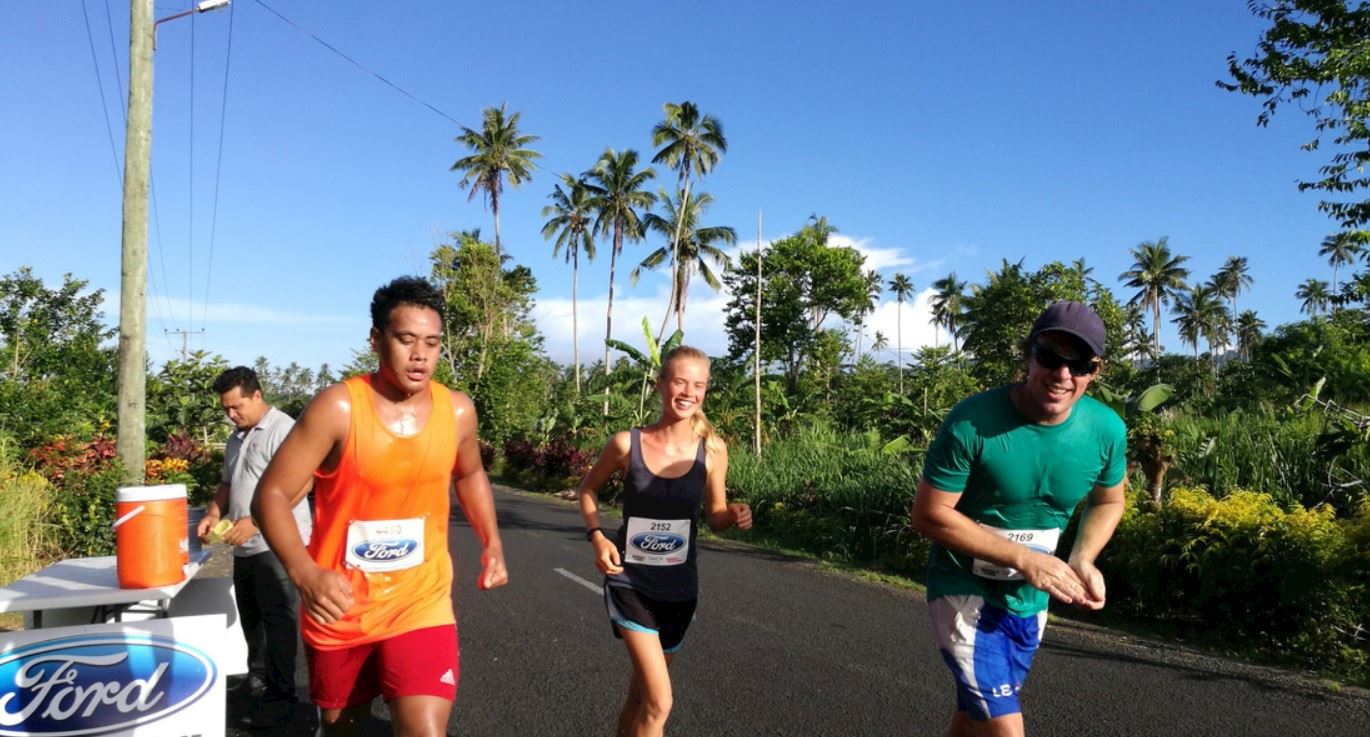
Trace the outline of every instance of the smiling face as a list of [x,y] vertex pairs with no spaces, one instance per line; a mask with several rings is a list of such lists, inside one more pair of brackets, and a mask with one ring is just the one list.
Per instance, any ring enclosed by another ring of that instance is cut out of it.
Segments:
[[[1048,368],[1030,349],[1027,363],[1028,371],[1027,377],[1014,399],[1018,409],[1040,424],[1054,425],[1066,421],[1074,405],[1084,393],[1096,374],[1092,373],[1082,376],[1073,376],[1069,369],[1069,364],[1064,363],[1053,369]],[[1088,358],[1091,352],[1077,339],[1065,333],[1050,331],[1039,334],[1035,339],[1041,347],[1064,358],[1073,360]]]
[[710,374],[708,361],[690,358],[678,358],[668,363],[657,386],[663,407],[663,419],[669,421],[687,418],[701,410],[707,390]]
[[441,352],[442,321],[437,312],[431,308],[402,303],[391,310],[389,320],[383,330],[372,329],[370,337],[371,346],[378,356],[380,378],[408,396],[425,389],[432,376]]

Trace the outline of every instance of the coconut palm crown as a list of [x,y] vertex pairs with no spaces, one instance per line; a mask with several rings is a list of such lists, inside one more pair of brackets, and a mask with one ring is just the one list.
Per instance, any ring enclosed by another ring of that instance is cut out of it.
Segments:
[[464,172],[460,184],[464,188],[470,187],[468,201],[483,191],[493,215],[495,231],[494,247],[497,255],[501,253],[499,209],[504,180],[515,188],[532,178],[533,161],[542,155],[527,147],[540,137],[520,132],[518,128],[520,113],[506,114],[506,106],[486,108],[483,113],[483,123],[480,132],[466,126],[455,140],[469,148],[473,153],[454,162],[449,170]]

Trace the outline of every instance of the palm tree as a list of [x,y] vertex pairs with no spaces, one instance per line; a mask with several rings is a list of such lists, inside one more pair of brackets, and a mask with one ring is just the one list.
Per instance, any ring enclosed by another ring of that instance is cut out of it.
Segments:
[[483,110],[483,124],[480,132],[467,127],[455,140],[469,148],[473,154],[457,160],[451,167],[450,171],[462,171],[461,187],[470,187],[469,201],[483,190],[493,215],[495,232],[494,246],[497,255],[501,254],[499,202],[505,176],[511,186],[517,187],[532,176],[533,161],[542,155],[526,147],[540,138],[518,131],[519,112],[506,116],[506,106],[502,105],[498,108],[490,107]]
[[1310,278],[1298,287],[1295,297],[1303,301],[1299,311],[1314,317],[1326,310],[1331,296],[1328,290],[1328,283],[1314,278]]
[[1339,292],[1337,274],[1339,267],[1353,263],[1357,255],[1361,252],[1362,248],[1355,234],[1348,232],[1341,232],[1327,237],[1323,240],[1319,252],[1319,256],[1327,256],[1333,271],[1331,294],[1335,294]]
[[[684,207],[688,207],[691,173],[701,177],[711,171],[728,147],[720,121],[712,116],[702,114],[693,102],[685,101],[679,104],[667,102],[662,106],[666,117],[654,126],[652,133],[652,146],[660,146],[651,163],[664,165],[677,172],[677,192]],[[679,302],[684,302],[684,297],[676,291],[677,285],[674,281],[667,316],[674,308],[680,315]],[[678,252],[681,234],[677,231],[671,241],[671,260],[673,268],[679,260]],[[663,320],[662,334],[667,321]]]
[[1229,256],[1224,264],[1212,278],[1211,283],[1218,291],[1220,295],[1231,300],[1231,314],[1238,314],[1237,299],[1240,293],[1253,284],[1253,279],[1249,274],[1248,259],[1245,257]]
[[935,291],[931,303],[934,325],[945,327],[952,339],[953,349],[957,349],[956,341],[960,318],[964,308],[964,296],[967,282],[957,280],[955,272],[951,272],[948,276],[933,282],[932,287]]
[[864,278],[866,297],[865,303],[858,312],[855,324],[857,329],[856,342],[856,353],[858,360],[860,356],[866,315],[873,314],[878,306],[880,297],[883,292],[883,285],[881,276],[877,270],[871,270],[866,273]]
[[1225,345],[1230,327],[1230,316],[1217,291],[1210,285],[1193,285],[1188,292],[1177,294],[1175,312],[1177,316],[1174,320],[1184,341],[1193,344],[1196,362],[1200,357],[1198,342],[1201,338],[1208,340],[1210,356],[1213,360],[1212,369],[1216,377],[1217,346]]
[[1131,303],[1126,306],[1124,327],[1125,331],[1125,355],[1132,356],[1135,361],[1154,360],[1155,356],[1151,337],[1147,332],[1145,322],[1145,310],[1140,304]]
[[1119,279],[1125,280],[1125,285],[1139,290],[1130,302],[1138,302],[1151,310],[1153,317],[1153,337],[1155,353],[1160,354],[1159,332],[1162,306],[1185,289],[1185,281],[1188,277],[1189,270],[1179,265],[1187,260],[1188,256],[1172,256],[1168,244],[1168,237],[1164,236],[1154,242],[1146,240],[1131,250],[1134,262],[1130,269],[1120,274]]
[[1241,313],[1236,319],[1236,333],[1239,355],[1244,359],[1249,360],[1251,349],[1260,339],[1266,325],[1253,310],[1248,310]]
[[888,348],[888,338],[881,331],[876,331],[874,334],[871,349],[878,355],[886,349]]
[[[676,234],[672,274],[672,291],[678,330],[683,330],[683,319],[686,307],[688,283],[696,270],[714,291],[721,289],[721,282],[709,265],[710,261],[718,268],[723,268],[728,260],[727,254],[715,244],[736,244],[736,234],[733,228],[726,226],[699,227],[698,220],[714,199],[707,193],[700,193],[693,200],[681,199],[674,201],[664,188],[657,195],[665,206],[665,217],[649,212],[643,218],[644,226],[667,237]],[[629,274],[633,284],[637,283],[642,268],[653,269],[660,265],[670,255],[664,246],[652,252]]]
[[894,277],[889,284],[890,291],[897,297],[897,334],[896,339],[899,376],[899,390],[902,395],[904,388],[902,362],[902,305],[914,292],[914,283],[901,273],[896,273]]
[[572,296],[573,332],[573,371],[576,396],[580,396],[581,382],[578,336],[578,312],[577,293],[579,256],[583,252],[588,262],[595,258],[595,245],[593,231],[595,211],[591,195],[582,178],[577,178],[568,173],[561,173],[562,184],[555,185],[553,193],[549,196],[553,204],[543,207],[542,216],[551,218],[544,224],[542,231],[544,239],[556,237],[553,254],[554,259],[561,249],[565,249],[565,260],[573,266]]
[[[644,235],[641,213],[655,203],[655,196],[643,187],[656,175],[653,169],[636,170],[639,154],[630,148],[620,152],[608,147],[594,166],[585,176],[586,184],[596,216],[594,231],[601,235],[612,234],[607,308],[604,368],[607,374],[611,368],[608,342],[611,338],[613,297],[616,261],[625,239],[638,240]],[[607,397],[604,406],[604,414],[608,412]]]
[[1199,310],[1192,304],[1194,294],[1192,290],[1191,292],[1176,294],[1174,312],[1176,316],[1172,321],[1177,326],[1181,341],[1193,345],[1195,361],[1200,359],[1199,342],[1202,337],[1202,317]]

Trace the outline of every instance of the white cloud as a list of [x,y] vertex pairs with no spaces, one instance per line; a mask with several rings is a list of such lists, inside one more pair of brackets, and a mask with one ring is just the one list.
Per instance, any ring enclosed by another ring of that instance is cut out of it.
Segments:
[[[906,254],[902,247],[878,248],[870,246],[871,238],[854,237],[838,233],[830,236],[828,244],[832,247],[849,247],[861,254],[865,259],[863,267],[865,271],[875,270],[883,273],[886,269],[898,269],[907,274],[911,274],[938,269],[944,260],[924,261]],[[757,242],[755,238],[739,242],[735,247],[724,251],[735,260],[739,253],[755,251]],[[763,239],[763,243],[769,245],[774,239]]]
[[910,267],[911,272],[919,269],[917,260],[904,254],[902,249],[897,247],[889,248],[874,248],[869,245],[871,238],[855,238],[840,234],[835,234],[829,237],[829,245],[833,247],[849,247],[855,250],[865,258],[864,268],[868,271],[873,270],[882,271],[887,268]]
[[[726,288],[717,294],[700,280],[691,284],[687,300],[684,328],[685,342],[715,356],[727,353],[728,341],[725,329],[726,309],[729,298]],[[669,298],[669,287],[663,279],[653,296],[635,295],[616,288],[613,312],[612,337],[639,349],[646,349],[642,329],[642,318],[646,316],[654,339],[660,328]],[[546,351],[553,360],[566,365],[571,364],[573,348],[572,305],[570,298],[539,298],[533,312],[533,318],[545,340]],[[607,293],[600,293],[578,299],[579,342],[581,363],[586,365],[603,359]],[[673,316],[667,327],[668,334],[676,328]]]
[[867,316],[862,341],[863,351],[868,351],[877,331],[888,337],[889,344],[887,356],[892,358],[894,352],[901,343],[897,338],[902,326],[902,347],[906,355],[926,346],[940,345],[945,346],[950,344],[949,334],[943,328],[934,328],[932,321],[931,301],[936,292],[929,288],[918,293],[912,301],[902,306],[902,317],[898,311],[900,306],[895,299],[881,301],[874,312]]

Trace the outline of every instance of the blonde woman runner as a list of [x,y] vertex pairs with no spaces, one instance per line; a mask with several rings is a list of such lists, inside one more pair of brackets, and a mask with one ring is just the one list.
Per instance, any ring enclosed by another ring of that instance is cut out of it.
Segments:
[[[624,640],[633,669],[616,734],[620,737],[652,737],[662,735],[672,704],[672,688],[668,667],[693,619],[698,594],[696,536],[702,506],[706,523],[714,532],[751,528],[752,516],[747,503],[727,503],[725,488],[728,459],[726,446],[702,412],[711,369],[707,355],[695,348],[680,345],[665,356],[656,388],[663,404],[660,419],[652,425],[615,433],[580,486],[579,497],[588,539],[594,548],[596,566],[604,575],[605,604],[615,636]],[[600,528],[596,494],[614,472],[624,472],[623,523],[614,534]]]

